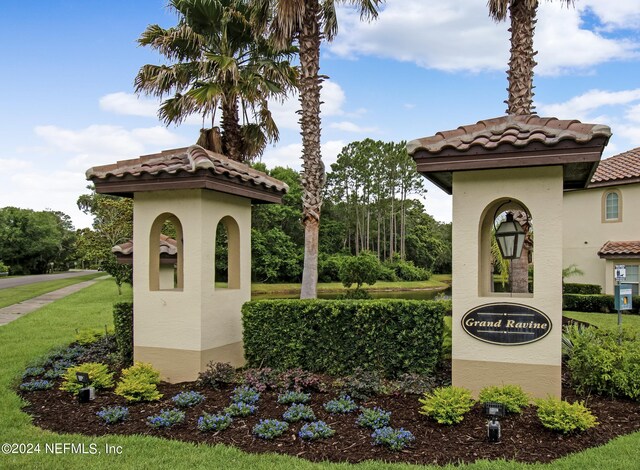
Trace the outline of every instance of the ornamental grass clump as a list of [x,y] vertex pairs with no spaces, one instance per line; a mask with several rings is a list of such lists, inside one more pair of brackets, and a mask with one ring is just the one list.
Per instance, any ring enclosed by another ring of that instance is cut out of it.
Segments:
[[307,405],[301,404],[292,404],[283,414],[283,419],[288,422],[308,421],[312,421],[316,419],[315,415],[311,407]]
[[406,447],[410,443],[416,440],[414,436],[410,431],[407,431],[402,428],[396,429],[386,426],[377,429],[372,433],[373,443],[375,445],[383,445],[393,450],[401,450]]
[[39,391],[51,389],[53,386],[53,382],[49,380],[32,380],[19,385],[20,390],[25,391]]
[[117,406],[111,406],[113,407],[102,408],[96,415],[108,424],[114,424],[123,421],[129,417],[129,411],[127,407]]
[[92,363],[90,362],[71,367],[63,374],[64,381],[59,389],[76,394],[85,386],[78,381],[76,372],[87,373],[89,377],[89,386],[93,387],[97,390],[113,387],[113,373],[108,371],[108,365],[101,363]]
[[336,432],[328,425],[323,421],[315,421],[313,422],[304,424],[298,433],[299,437],[304,440],[315,440],[332,437]]
[[469,390],[458,387],[451,386],[447,387],[441,387],[433,390],[433,392],[424,394],[424,398],[418,400],[423,406],[420,408],[419,413],[431,417],[440,424],[445,424],[450,425],[459,423],[464,420],[464,415],[473,408],[475,402]]
[[357,417],[356,423],[360,426],[364,427],[368,427],[372,429],[376,429],[384,427],[388,425],[390,421],[391,417],[391,412],[385,411],[378,407],[372,408],[361,408],[361,414]]
[[116,394],[124,397],[128,402],[155,401],[159,400],[162,396],[157,389],[157,385],[160,381],[160,374],[151,364],[139,362],[136,362],[133,366],[122,370],[122,377],[118,385],[115,390]]
[[261,419],[259,423],[255,425],[253,429],[253,433],[259,437],[265,439],[270,440],[283,434],[288,428],[288,423],[274,419]]
[[296,404],[294,403],[302,404],[307,403],[311,400],[311,395],[307,393],[292,391],[288,391],[278,395],[277,402],[280,404]]
[[354,400],[348,395],[343,395],[338,398],[331,400],[324,404],[324,409],[330,413],[334,414],[338,414],[349,413],[355,411],[358,407]]
[[255,389],[251,387],[245,386],[241,386],[234,389],[231,396],[231,401],[234,403],[238,403],[253,404],[257,403],[260,397],[260,393]]
[[242,402],[236,402],[238,403],[233,403],[229,406],[224,409],[224,413],[228,414],[233,417],[245,417],[254,414],[258,408],[256,405],[249,404]]
[[167,410],[163,409],[158,415],[151,416],[147,418],[147,424],[154,428],[159,428],[170,427],[176,424],[184,422],[185,416],[185,412],[174,408],[174,409]]
[[181,392],[173,397],[172,396],[172,400],[174,404],[182,408],[195,406],[203,402],[205,399],[204,395],[196,391],[184,391],[186,392]]
[[589,409],[585,407],[583,402],[576,402],[572,404],[552,397],[548,397],[550,398],[537,400],[536,404],[538,408],[537,414],[543,426],[551,430],[567,434],[577,431],[584,431],[598,425],[597,419],[593,415]]
[[221,431],[228,428],[233,421],[232,417],[228,414],[220,413],[214,415],[205,413],[203,416],[199,417],[197,425],[198,430],[202,432]]
[[520,385],[506,385],[502,386],[489,386],[482,389],[479,394],[479,401],[482,403],[500,403],[505,406],[505,410],[509,413],[521,413],[523,408],[528,406],[530,398],[522,389]]

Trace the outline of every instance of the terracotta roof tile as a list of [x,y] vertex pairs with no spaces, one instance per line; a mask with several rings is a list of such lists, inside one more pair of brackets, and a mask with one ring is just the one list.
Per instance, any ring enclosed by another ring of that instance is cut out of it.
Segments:
[[586,124],[576,120],[559,120],[555,118],[543,118],[533,115],[507,116],[479,121],[473,125],[462,126],[454,130],[442,131],[433,136],[410,141],[407,145],[408,153],[412,154],[419,150],[424,150],[430,153],[437,153],[447,148],[451,148],[461,152],[465,152],[475,145],[488,149],[494,149],[503,144],[510,144],[516,147],[525,147],[533,142],[540,142],[548,146],[552,146],[564,140],[569,140],[579,143],[585,143],[598,136],[610,137],[611,131],[608,126],[593,124]]
[[598,253],[599,257],[610,257],[615,256],[619,257],[632,256],[640,256],[640,241],[607,241],[600,249]]
[[163,151],[159,153],[139,157],[135,159],[120,161],[115,164],[94,167],[87,170],[86,177],[94,182],[114,178],[119,179],[129,175],[137,178],[145,175],[158,176],[165,174],[176,174],[180,172],[195,173],[205,169],[215,175],[223,175],[244,183],[248,182],[274,192],[282,194],[288,192],[288,186],[284,183],[244,164],[230,159],[223,155],[206,150],[199,146],[195,145],[187,148],[182,148]]
[[[165,235],[161,234],[160,237],[160,254],[162,255],[175,256],[177,253],[177,244],[176,240],[169,237]],[[124,256],[128,256],[133,254],[133,239],[128,241],[114,246],[111,251],[115,254]]]
[[640,148],[636,148],[620,154],[601,161],[598,166],[591,181],[592,183],[617,182],[632,178],[640,178]]

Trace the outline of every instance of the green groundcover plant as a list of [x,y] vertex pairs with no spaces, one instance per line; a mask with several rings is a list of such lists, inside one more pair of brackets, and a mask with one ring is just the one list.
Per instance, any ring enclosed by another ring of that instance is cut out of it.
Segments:
[[465,414],[473,408],[475,402],[469,390],[459,387],[450,386],[437,388],[430,393],[426,393],[419,401],[422,405],[418,413],[426,415],[434,419],[440,424],[445,424],[450,425],[462,422]]
[[584,431],[593,427],[598,424],[597,420],[583,402],[570,403],[551,397],[550,398],[537,400],[536,404],[538,408],[537,414],[543,426],[549,429],[566,434],[572,433],[578,431]]
[[108,365],[101,363],[85,363],[77,366],[68,368],[63,375],[63,382],[60,388],[62,390],[77,394],[83,386],[78,380],[76,374],[79,372],[88,374],[89,378],[89,385],[93,387],[97,390],[113,387],[114,383],[113,378],[114,372],[109,372]]
[[505,406],[505,410],[509,413],[521,413],[522,409],[526,407],[529,403],[530,398],[522,389],[520,385],[505,385],[501,386],[489,386],[482,389],[479,394],[479,402],[484,403],[491,402],[500,403]]
[[120,381],[115,390],[116,394],[122,396],[129,402],[156,401],[162,398],[162,394],[157,390],[157,385],[160,381],[160,373],[149,364],[140,362],[136,362],[133,366],[122,370],[122,376]]

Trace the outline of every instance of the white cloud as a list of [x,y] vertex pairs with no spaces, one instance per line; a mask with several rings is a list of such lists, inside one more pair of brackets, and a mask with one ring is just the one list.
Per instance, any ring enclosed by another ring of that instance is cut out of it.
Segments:
[[351,133],[373,133],[377,131],[377,128],[373,127],[363,127],[349,121],[341,121],[339,122],[335,122],[330,124],[331,128]]
[[0,169],[2,169],[2,172],[7,174],[16,172],[26,170],[32,167],[32,163],[28,161],[20,159],[10,158],[5,159],[0,157]]
[[640,0],[581,0],[579,3],[580,7],[591,10],[608,29],[615,28],[634,28],[640,26]]
[[[354,9],[340,8],[339,19],[342,32],[328,48],[332,53],[342,57],[374,56],[414,63],[422,67],[448,71],[466,71],[505,70],[508,62],[508,22],[496,24],[489,18],[486,3],[475,0],[442,0],[436,3],[419,0],[388,0],[377,20],[370,23],[362,22]],[[557,2],[540,4],[535,42],[535,48],[539,51],[537,73],[541,75],[553,75],[577,68],[583,69],[608,61],[634,56],[638,45],[625,40],[614,40],[584,28],[581,17],[587,7],[578,5],[577,9],[563,7]]]
[[150,117],[156,117],[158,109],[160,104],[160,100],[156,99],[141,98],[133,94],[122,92],[114,92],[106,95],[100,98],[99,105],[102,110],[117,114]]
[[[629,105],[640,100],[640,88],[636,89],[617,91],[610,91],[595,89],[574,97],[564,102],[551,104],[539,103],[535,104],[541,114],[555,117],[563,119],[579,119],[585,121],[589,121],[594,118],[593,113],[603,107],[612,106]],[[640,112],[636,106],[628,110],[632,115],[637,112],[640,118]]]

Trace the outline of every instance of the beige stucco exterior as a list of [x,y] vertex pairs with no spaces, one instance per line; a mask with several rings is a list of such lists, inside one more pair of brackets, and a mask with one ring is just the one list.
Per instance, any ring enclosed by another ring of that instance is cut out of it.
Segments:
[[[251,199],[200,189],[139,192],[134,194],[134,242],[136,249],[134,260],[134,359],[151,363],[160,370],[164,380],[172,382],[194,380],[209,360],[230,362],[235,366],[243,366],[242,343],[241,305],[250,299],[250,245]],[[171,215],[178,220],[182,230],[182,240],[179,240],[178,268],[179,288],[166,288],[167,284],[161,281],[154,285],[154,279],[159,277],[157,260],[152,260],[157,249],[157,241],[153,242],[151,234],[154,223]],[[229,288],[215,288],[214,269],[216,227],[222,219],[228,229],[229,245]]]
[[[640,219],[637,215],[637,201],[640,201],[640,183],[610,186],[565,192],[564,197],[565,230],[563,236],[563,268],[573,264],[583,271],[585,275],[569,278],[566,282],[572,282],[602,285],[603,293],[614,294],[614,279],[613,269],[615,264],[640,264],[640,259],[627,259],[605,260],[598,257],[598,250],[608,241],[619,241],[638,240],[640,236]],[[617,221],[607,221],[604,216],[603,201],[604,195],[610,191],[616,191],[619,195],[619,206],[622,217]]]
[[[563,166],[542,167],[454,172],[453,177],[453,267],[452,375],[453,385],[468,387],[476,394],[486,385],[519,384],[534,397],[561,396],[561,336],[562,302],[561,274],[563,261],[561,241],[563,229]],[[533,254],[534,272],[534,294],[505,294],[491,293],[490,242],[489,230],[497,206],[510,199],[521,202],[530,213],[535,239]],[[462,329],[461,320],[464,314],[474,307],[495,302],[524,304],[542,311],[551,319],[552,329],[546,337],[530,344],[505,346],[486,343],[473,338]]]

